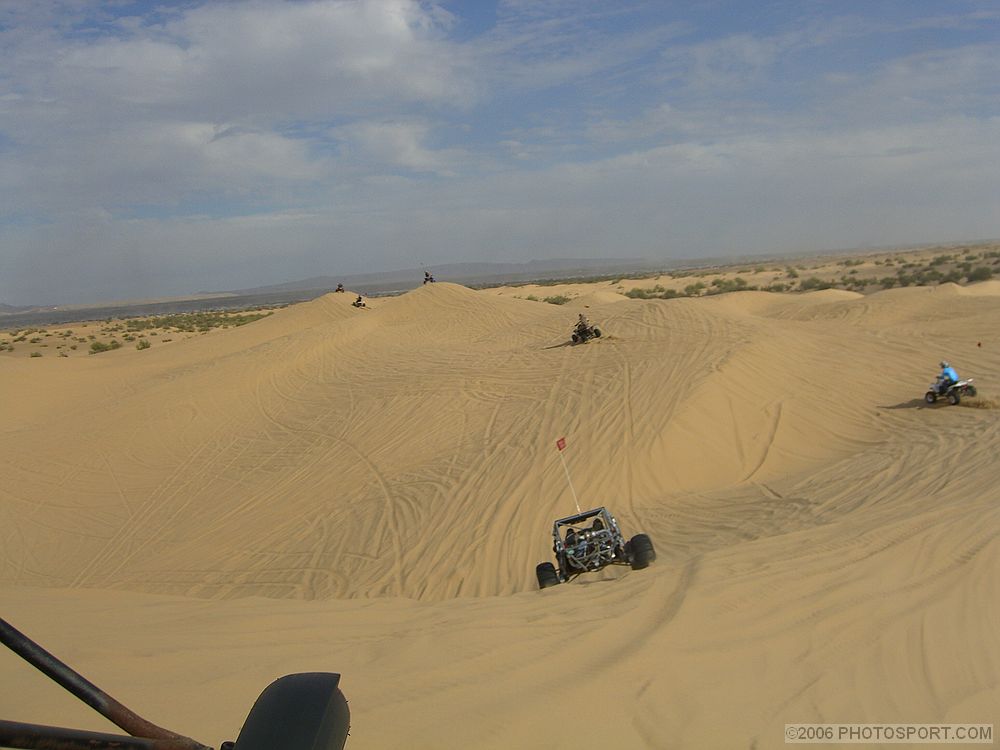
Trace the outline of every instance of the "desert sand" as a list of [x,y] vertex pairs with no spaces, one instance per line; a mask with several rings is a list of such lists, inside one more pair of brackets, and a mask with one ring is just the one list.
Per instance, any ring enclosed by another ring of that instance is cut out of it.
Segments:
[[[856,293],[832,290],[792,295],[752,292],[669,300],[629,300],[600,283],[563,307],[440,282],[356,311],[348,293],[286,308],[252,324],[151,349],[77,358],[0,358],[0,599],[2,616],[146,718],[215,747],[235,737],[254,699],[270,680],[295,671],[338,671],[353,714],[349,748],[780,748],[790,722],[1000,723],[1000,410],[925,405],[921,397],[943,357],[976,381],[985,404],[1000,394],[1000,282]],[[608,505],[627,534],[647,532],[659,559],[647,570],[611,569],[538,592],[533,567],[551,556],[551,522],[575,510],[554,442],[566,436],[565,458],[583,506]],[[106,731],[115,728],[5,649],[0,652],[0,718]],[[584,346],[566,346],[571,325],[583,307],[606,335]]]

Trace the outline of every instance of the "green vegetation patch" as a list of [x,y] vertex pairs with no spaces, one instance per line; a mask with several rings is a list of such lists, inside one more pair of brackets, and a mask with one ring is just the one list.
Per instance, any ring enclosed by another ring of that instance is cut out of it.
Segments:
[[183,332],[202,332],[220,327],[225,328],[242,326],[256,321],[273,314],[272,312],[230,313],[216,311],[212,312],[181,313],[145,318],[125,320],[126,329],[133,332],[155,328],[170,329]]
[[121,347],[121,343],[113,339],[108,343],[96,341],[90,344],[90,354],[97,354],[117,349]]

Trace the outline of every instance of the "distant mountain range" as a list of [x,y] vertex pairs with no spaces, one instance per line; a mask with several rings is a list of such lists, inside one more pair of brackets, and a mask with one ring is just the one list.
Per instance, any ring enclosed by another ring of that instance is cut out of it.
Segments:
[[35,306],[13,306],[0,303],[0,314],[11,314],[29,311],[38,308]]
[[334,276],[327,275],[259,287],[214,293],[242,295],[333,289],[340,283],[351,289],[368,293],[404,291],[422,285],[425,271],[432,273],[436,281],[448,281],[466,284],[483,284],[537,280],[550,276],[561,278],[567,278],[663,268],[666,263],[642,259],[555,259],[551,260],[534,260],[522,263],[454,263],[377,273]]
[[902,246],[778,254],[652,260],[635,258],[617,259],[567,259],[535,260],[519,263],[454,263],[376,273],[338,276],[326,275],[245,289],[205,292],[168,298],[120,301],[82,305],[38,305],[14,306],[0,303],[0,323],[6,328],[62,322],[197,311],[211,309],[243,309],[254,306],[283,305],[312,299],[334,289],[340,283],[350,290],[369,296],[400,293],[422,285],[425,270],[429,271],[437,281],[450,281],[474,287],[551,280],[571,280],[599,276],[638,274],[643,272],[670,271],[737,265],[744,263],[787,262],[795,258],[838,257],[842,255],[932,247],[968,247],[988,241],[981,240],[975,242],[929,243]]
[[104,319],[191,312],[213,309],[245,309],[250,307],[281,305],[309,300],[331,291],[340,283],[353,291],[369,296],[403,292],[422,285],[425,270],[433,274],[436,281],[449,281],[470,285],[502,284],[548,279],[569,279],[663,268],[665,264],[639,259],[559,259],[524,263],[457,263],[379,273],[338,276],[322,276],[247,289],[206,292],[171,298],[119,301],[87,305],[39,305],[18,307],[0,304],[0,325],[6,328]]

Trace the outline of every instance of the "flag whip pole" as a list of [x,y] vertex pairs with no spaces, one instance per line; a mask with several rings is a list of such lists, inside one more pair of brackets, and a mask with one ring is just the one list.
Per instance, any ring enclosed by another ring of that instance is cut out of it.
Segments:
[[563,455],[563,450],[566,444],[565,438],[560,438],[556,443],[563,468],[566,475],[568,485],[572,493],[578,514],[582,512],[579,503],[576,491],[573,486],[565,459]]

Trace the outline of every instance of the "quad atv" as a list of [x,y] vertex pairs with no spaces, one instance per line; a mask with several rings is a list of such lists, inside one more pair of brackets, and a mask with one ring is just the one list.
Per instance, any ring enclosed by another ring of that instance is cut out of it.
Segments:
[[606,508],[600,507],[556,520],[553,526],[553,547],[556,563],[542,562],[536,566],[536,574],[539,585],[542,589],[568,581],[582,573],[596,571],[609,565],[628,565],[634,570],[644,569],[656,559],[656,552],[647,534],[637,534],[627,541],[622,535],[616,520]]
[[958,405],[963,397],[975,397],[977,394],[977,390],[973,383],[973,378],[965,380],[961,380],[950,385],[946,391],[940,392],[938,382],[932,383],[925,395],[925,401],[929,404],[934,404],[939,397],[946,398],[953,405]]
[[571,335],[571,339],[574,344],[584,343],[588,340],[601,337],[601,330],[595,326],[578,324]]

